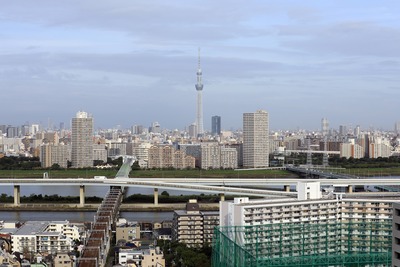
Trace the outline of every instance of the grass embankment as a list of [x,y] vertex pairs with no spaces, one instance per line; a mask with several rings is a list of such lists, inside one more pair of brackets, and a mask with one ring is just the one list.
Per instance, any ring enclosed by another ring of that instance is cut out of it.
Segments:
[[[205,178],[276,178],[297,177],[297,176],[289,172],[282,170],[241,170],[237,171],[233,170],[206,170],[192,169],[190,170],[134,170],[130,172],[130,177],[133,178],[137,177],[152,178],[194,178],[198,177]],[[47,171],[49,178],[92,178],[95,176],[105,176],[111,178],[115,176],[118,170],[114,169],[112,170],[82,169],[70,169],[56,170],[37,169],[33,170],[0,170],[0,178],[43,178],[43,174]]]
[[394,167],[392,168],[358,168],[340,169],[332,170],[332,172],[338,173],[342,173],[356,176],[361,177],[366,177],[387,176],[400,176],[400,167]]

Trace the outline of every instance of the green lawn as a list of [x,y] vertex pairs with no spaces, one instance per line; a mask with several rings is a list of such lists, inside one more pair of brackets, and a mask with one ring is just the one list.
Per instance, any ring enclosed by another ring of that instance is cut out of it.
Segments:
[[[130,177],[161,178],[194,178],[198,177],[209,178],[293,178],[298,177],[294,174],[283,170],[245,170],[241,171],[229,170],[205,170],[194,169],[190,170],[135,170],[130,172]],[[116,175],[118,170],[90,170],[69,169],[65,170],[0,170],[0,178],[42,178],[44,172],[47,172],[50,178],[92,178],[95,176],[104,176],[112,178]],[[400,167],[396,167],[394,168],[362,168],[340,169],[341,170],[334,169],[329,171],[349,174],[361,177],[382,176],[400,176]]]
[[343,173],[353,175],[360,177],[384,176],[400,176],[400,167],[394,167],[392,168],[352,168],[339,170],[335,170],[335,172]]

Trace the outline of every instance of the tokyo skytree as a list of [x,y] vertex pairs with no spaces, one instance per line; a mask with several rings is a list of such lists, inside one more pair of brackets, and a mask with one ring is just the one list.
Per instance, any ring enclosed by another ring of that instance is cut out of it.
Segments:
[[203,88],[202,79],[202,72],[200,64],[200,49],[199,47],[198,56],[198,60],[197,79],[197,83],[195,87],[198,93],[197,96],[197,114],[196,118],[197,134],[201,136],[204,132],[203,125],[203,116],[202,97],[202,92]]

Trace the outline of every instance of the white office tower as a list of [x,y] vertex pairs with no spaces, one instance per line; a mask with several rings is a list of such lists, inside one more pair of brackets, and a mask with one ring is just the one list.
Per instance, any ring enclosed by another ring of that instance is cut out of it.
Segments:
[[93,165],[93,118],[89,116],[87,112],[78,112],[75,118],[72,119],[72,138],[71,142],[72,144],[71,159],[73,168],[77,168],[92,167]]
[[244,113],[243,116],[243,168],[261,168],[269,166],[269,124],[268,113],[263,110],[259,110],[254,113]]
[[201,136],[204,132],[203,121],[203,116],[202,97],[202,92],[203,88],[202,79],[202,71],[200,65],[200,47],[199,49],[198,62],[197,79],[197,83],[195,87],[198,93],[197,96],[197,112],[196,121],[197,131],[197,135]]

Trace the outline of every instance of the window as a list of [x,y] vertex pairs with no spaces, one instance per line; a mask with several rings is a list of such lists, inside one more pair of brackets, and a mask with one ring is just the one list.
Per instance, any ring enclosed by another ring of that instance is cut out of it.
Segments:
[[399,209],[395,209],[395,212],[396,216],[400,216],[400,210]]

